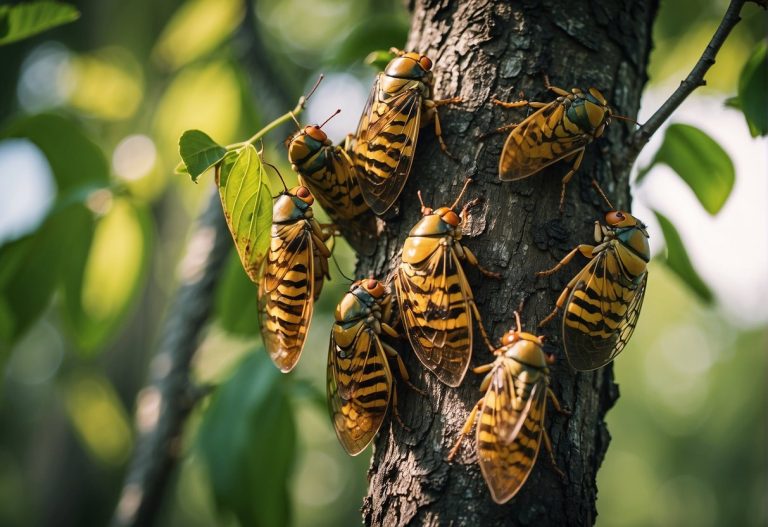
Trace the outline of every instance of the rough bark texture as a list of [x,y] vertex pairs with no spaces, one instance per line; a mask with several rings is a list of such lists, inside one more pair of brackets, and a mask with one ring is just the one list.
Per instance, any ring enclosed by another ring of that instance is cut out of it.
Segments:
[[[427,204],[436,207],[451,204],[467,175],[476,179],[465,198],[483,197],[483,204],[475,208],[464,241],[485,266],[504,275],[500,282],[484,279],[474,269],[467,272],[488,333],[496,340],[513,324],[513,312],[524,299],[523,326],[531,332],[550,310],[569,276],[583,260],[548,279],[535,279],[534,272],[548,268],[578,243],[591,243],[594,220],[601,219],[605,206],[590,187],[590,176],[595,176],[618,208],[629,207],[628,172],[616,173],[610,167],[619,165],[630,128],[625,122],[613,122],[602,139],[589,147],[582,167],[569,185],[564,214],[558,212],[560,180],[569,167],[561,162],[526,180],[506,183],[498,180],[497,167],[504,136],[496,136],[478,142],[477,135],[525,117],[525,110],[505,110],[491,105],[491,97],[514,100],[522,89],[529,100],[552,100],[544,87],[544,75],[561,88],[597,86],[617,113],[635,117],[645,80],[656,0],[579,1],[420,0],[411,5],[413,19],[407,48],[428,54],[435,62],[437,98],[463,96],[465,104],[440,110],[446,143],[460,161],[455,163],[441,153],[431,128],[422,129],[413,169],[400,201],[400,214],[390,219],[376,255],[361,261],[357,271],[387,276],[393,268],[406,235],[420,215],[416,192],[420,188]],[[362,510],[366,525],[592,525],[596,518],[596,474],[610,440],[603,416],[619,397],[610,366],[593,373],[575,373],[567,364],[559,341],[559,319],[544,329],[548,344],[545,350],[556,356],[551,385],[565,407],[574,412],[570,419],[548,410],[547,423],[558,465],[567,473],[562,481],[542,454],[524,488],[508,505],[494,505],[477,466],[472,441],[466,441],[453,464],[444,461],[473,404],[480,398],[480,376],[469,372],[459,389],[447,388],[426,372],[406,345],[400,346],[413,381],[429,393],[424,398],[402,386],[399,391],[399,411],[410,432],[393,421],[378,436],[370,473],[370,489]],[[487,363],[493,359],[477,337],[471,367]]]

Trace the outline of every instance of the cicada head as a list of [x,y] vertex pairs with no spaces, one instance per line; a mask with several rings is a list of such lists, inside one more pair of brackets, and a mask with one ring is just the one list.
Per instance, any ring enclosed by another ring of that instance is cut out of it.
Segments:
[[543,343],[541,338],[535,335],[525,332],[515,330],[511,330],[506,333],[502,339],[505,357],[513,359],[525,365],[541,369],[547,369],[547,358],[543,351]]
[[320,151],[324,147],[332,144],[323,130],[317,125],[303,127],[304,129],[292,136],[288,145],[288,154],[289,160],[294,167],[301,166],[307,163],[309,159]]
[[294,221],[313,217],[312,205],[315,200],[308,188],[303,186],[297,186],[279,195],[273,207],[273,223],[281,223]]
[[371,278],[360,280],[358,283],[360,287],[361,287],[376,300],[383,298],[387,293],[387,289],[385,285],[378,280]]
[[385,70],[385,74],[390,77],[406,79],[421,80],[425,79],[431,72],[433,62],[426,56],[411,52],[406,52],[400,54],[389,62]]
[[611,210],[605,216],[605,221],[613,233],[614,237],[630,248],[647,262],[650,260],[650,256],[649,236],[645,224],[626,211],[616,210]]
[[605,126],[610,123],[612,112],[605,98],[600,91],[594,88],[589,88],[587,92],[578,91],[572,102],[566,111],[567,117],[583,131],[590,134],[595,138],[599,137],[603,134]]

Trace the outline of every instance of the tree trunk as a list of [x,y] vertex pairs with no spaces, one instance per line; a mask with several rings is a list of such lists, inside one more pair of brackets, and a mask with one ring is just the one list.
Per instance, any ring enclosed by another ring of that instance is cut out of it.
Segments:
[[[543,452],[522,490],[505,506],[494,505],[476,462],[473,434],[450,464],[445,459],[473,405],[479,400],[481,376],[469,372],[460,388],[449,388],[427,373],[405,342],[400,348],[413,381],[429,394],[423,397],[399,383],[399,412],[409,431],[393,420],[379,433],[369,474],[370,486],[363,508],[364,524],[381,526],[406,525],[592,525],[596,518],[596,474],[610,439],[603,417],[619,396],[610,366],[591,373],[577,373],[570,368],[560,345],[559,319],[539,332],[535,325],[549,313],[565,283],[578,268],[574,265],[548,279],[535,279],[535,272],[549,268],[578,243],[592,243],[594,221],[601,218],[606,207],[590,186],[591,177],[597,178],[617,208],[629,208],[629,174],[611,171],[620,161],[631,127],[622,121],[611,123],[604,137],[588,147],[583,165],[568,187],[564,214],[558,212],[560,181],[570,165],[561,162],[530,178],[515,182],[500,182],[497,169],[504,136],[494,136],[479,142],[478,135],[523,118],[525,109],[507,110],[491,105],[491,98],[517,100],[522,89],[529,100],[548,101],[554,97],[544,88],[544,75],[561,88],[594,86],[603,92],[616,113],[636,117],[651,45],[651,28],[657,5],[656,0],[582,1],[418,0],[411,4],[413,16],[407,49],[425,53],[435,61],[436,98],[461,96],[465,103],[440,110],[445,139],[458,164],[441,154],[430,126],[422,129],[411,175],[400,200],[400,215],[389,220],[375,256],[360,261],[358,273],[388,276],[396,264],[405,236],[420,216],[416,191],[420,189],[428,206],[448,206],[456,197],[466,176],[475,178],[464,201],[480,196],[484,203],[474,209],[463,240],[484,266],[503,275],[499,282],[483,278],[470,268],[467,274],[486,327],[494,341],[514,324],[513,313],[524,300],[523,329],[547,335],[546,351],[556,356],[550,384],[564,406],[574,412],[569,418],[548,410],[546,427],[553,441],[555,457],[566,478],[560,479]],[[475,339],[472,367],[493,361],[479,337]]]

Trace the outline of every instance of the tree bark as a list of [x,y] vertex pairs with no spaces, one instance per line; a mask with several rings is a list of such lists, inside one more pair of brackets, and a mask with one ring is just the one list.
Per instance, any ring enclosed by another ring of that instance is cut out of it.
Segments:
[[[476,462],[473,435],[450,464],[445,459],[473,405],[480,399],[480,376],[469,372],[459,389],[448,388],[423,368],[404,340],[401,349],[413,381],[428,392],[425,398],[399,383],[399,412],[409,431],[393,420],[379,433],[369,474],[370,486],[363,508],[365,525],[534,525],[541,526],[592,525],[596,518],[596,474],[611,439],[603,418],[619,396],[610,366],[591,373],[577,373],[569,367],[560,344],[559,319],[539,332],[535,326],[550,312],[562,288],[577,269],[578,263],[547,279],[536,279],[534,272],[549,268],[578,243],[592,243],[594,220],[601,219],[606,206],[591,188],[591,176],[599,181],[617,208],[629,208],[629,170],[618,171],[631,127],[622,121],[609,125],[603,138],[588,146],[584,163],[569,185],[564,214],[558,212],[560,181],[570,165],[561,162],[530,178],[515,182],[500,182],[497,169],[504,136],[493,136],[480,142],[477,136],[505,124],[522,120],[525,110],[506,110],[490,104],[491,97],[515,101],[521,89],[529,100],[548,101],[554,97],[544,87],[545,73],[554,85],[565,88],[594,86],[603,92],[616,113],[636,117],[651,47],[651,28],[657,6],[656,0],[585,1],[417,0],[410,5],[413,15],[407,49],[425,53],[434,60],[437,98],[463,96],[464,104],[439,110],[445,139],[458,164],[441,154],[430,126],[422,129],[411,176],[401,197],[399,216],[389,218],[376,254],[359,262],[358,276],[373,270],[379,276],[388,276],[398,261],[404,238],[420,216],[416,191],[420,189],[428,206],[451,205],[467,176],[475,178],[464,201],[480,196],[484,203],[473,210],[463,240],[484,266],[504,275],[499,283],[468,269],[468,276],[485,326],[495,340],[514,324],[513,313],[524,300],[523,329],[547,335],[546,351],[556,355],[550,384],[564,406],[574,413],[568,418],[548,409],[546,426],[553,441],[555,459],[567,477],[562,481],[542,452],[528,480],[517,496],[504,506],[494,505]],[[491,362],[493,357],[476,337],[471,367]]]

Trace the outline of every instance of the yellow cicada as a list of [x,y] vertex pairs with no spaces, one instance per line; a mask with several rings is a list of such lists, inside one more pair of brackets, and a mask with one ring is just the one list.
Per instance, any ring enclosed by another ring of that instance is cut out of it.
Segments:
[[550,439],[544,427],[546,404],[546,398],[550,398],[556,410],[565,413],[549,386],[548,359],[542,348],[542,338],[522,331],[519,315],[515,312],[517,329],[508,331],[502,338],[501,347],[493,351],[497,358],[494,362],[474,369],[476,373],[488,373],[480,386],[485,395],[472,410],[455,445],[448,456],[449,461],[456,455],[463,440],[471,431],[480,412],[476,435],[476,445],[478,460],[484,478],[496,503],[503,504],[512,498],[524,484],[531,472],[543,441],[555,468],[563,476],[555,463]]
[[356,173],[347,145],[333,145],[319,125],[305,127],[288,139],[288,155],[292,168],[299,174],[301,183],[307,186],[334,223],[338,226],[342,234],[356,251],[365,255],[371,255],[375,249],[377,229],[376,219],[362,196]]
[[412,164],[420,128],[434,120],[435,132],[443,151],[448,152],[442,138],[439,118],[436,108],[441,105],[460,102],[460,98],[433,100],[434,79],[431,59],[418,53],[393,50],[397,55],[377,77],[361,117],[355,137],[353,150],[363,196],[375,214],[382,215],[392,206],[399,196],[407,180]]
[[328,277],[328,259],[331,253],[325,243],[332,234],[313,217],[312,205],[314,200],[309,190],[303,186],[298,186],[279,194],[273,208],[273,219],[270,245],[259,286],[259,309],[261,332],[266,350],[277,367],[284,372],[290,372],[297,363],[303,348],[313,311],[313,304],[320,294],[324,278]]
[[580,244],[567,255],[552,269],[538,273],[538,276],[548,276],[563,268],[578,252],[591,260],[567,285],[558,299],[554,311],[539,325],[544,325],[554,317],[559,309],[565,309],[562,325],[563,345],[570,364],[577,370],[586,371],[599,368],[609,363],[623,350],[635,328],[641,308],[647,281],[647,264],[651,257],[646,226],[626,211],[612,210],[605,215],[606,227],[595,221],[595,245]]
[[472,252],[461,244],[462,228],[468,209],[474,202],[465,205],[460,214],[456,214],[455,209],[466,188],[466,184],[453,206],[434,210],[425,206],[422,201],[422,218],[411,230],[403,246],[401,263],[396,271],[394,281],[402,319],[410,342],[422,364],[436,375],[440,381],[450,386],[458,386],[463,379],[470,362],[473,343],[473,317],[477,320],[483,338],[489,342],[469,284],[462,268],[462,261],[477,267],[484,275],[499,278],[498,274],[483,269]]
[[387,357],[395,358],[402,378],[408,384],[408,375],[402,360],[394,349],[381,339],[385,336],[397,338],[398,334],[391,325],[395,320],[392,295],[387,287],[373,278],[356,281],[350,288],[336,308],[335,321],[331,333],[327,369],[327,398],[332,421],[339,441],[350,455],[357,455],[371,442],[381,426],[392,399],[396,411],[396,393]]
[[494,104],[509,108],[528,106],[539,109],[519,123],[501,127],[498,131],[512,130],[504,145],[499,163],[499,176],[501,180],[519,180],[535,174],[544,168],[560,160],[573,161],[573,165],[563,178],[560,202],[561,209],[564,202],[566,185],[582,163],[586,146],[603,134],[605,126],[609,124],[612,116],[612,111],[603,95],[596,88],[589,88],[586,92],[574,87],[570,93],[563,89],[552,86],[547,81],[547,87],[559,96],[550,103],[523,101],[509,103],[493,99]]

